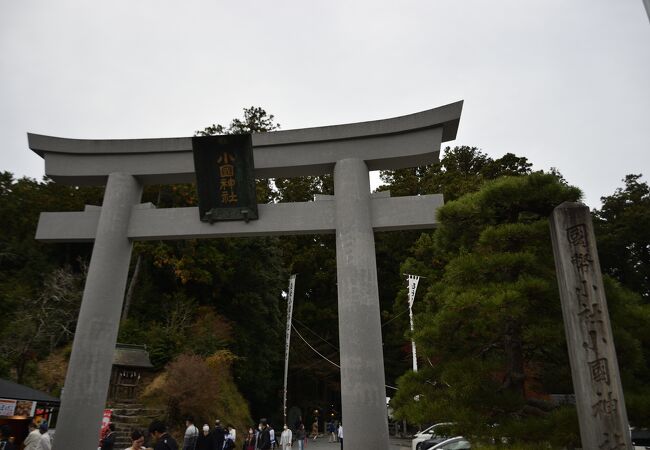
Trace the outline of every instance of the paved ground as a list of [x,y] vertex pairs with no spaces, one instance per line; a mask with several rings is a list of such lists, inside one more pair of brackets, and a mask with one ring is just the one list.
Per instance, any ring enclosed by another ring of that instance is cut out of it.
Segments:
[[[326,437],[324,438],[319,438],[314,442],[311,438],[304,449],[306,450],[340,450],[340,444],[336,443],[329,443]],[[398,439],[391,439],[390,444],[390,450],[410,450],[410,440]],[[292,447],[297,449],[297,446]]]

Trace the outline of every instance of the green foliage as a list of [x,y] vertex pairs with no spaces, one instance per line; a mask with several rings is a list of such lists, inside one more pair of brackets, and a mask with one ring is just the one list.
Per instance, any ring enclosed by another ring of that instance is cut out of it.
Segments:
[[601,197],[602,209],[594,211],[594,225],[597,238],[602,271],[614,277],[630,289],[641,294],[647,302],[650,301],[650,229],[647,225],[650,221],[650,188],[646,182],[642,182],[640,175],[627,175],[624,180],[625,187],[617,189],[613,195]]
[[[138,250],[148,263],[143,266],[141,284],[135,295],[129,319],[121,325],[120,341],[147,344],[153,365],[161,367],[180,353],[189,351],[204,356],[226,347],[242,357],[234,363],[235,378],[240,389],[247,394],[254,411],[271,409],[281,382],[282,332],[280,301],[287,277],[282,265],[277,238],[251,238],[153,243],[141,245]],[[144,333],[136,331],[137,326],[145,329]],[[151,299],[160,299],[156,305]]]
[[[577,201],[581,193],[554,174],[533,173],[529,175],[503,178],[485,183],[480,190],[448,203],[439,211],[440,227],[434,234],[421,236],[402,269],[427,276],[424,300],[418,307],[415,337],[420,358],[426,362],[418,373],[407,373],[397,382],[400,389],[393,401],[397,416],[416,423],[450,420],[456,422],[459,433],[478,436],[485,440],[508,436],[510,442],[537,445],[542,441],[554,446],[569,446],[579,443],[574,407],[556,408],[545,399],[546,393],[571,393],[572,389],[547,218],[554,207],[564,201]],[[647,323],[650,310],[636,294],[609,277],[605,277],[605,286],[628,408],[631,423],[640,426],[650,423],[648,396],[649,350]]]
[[[487,450],[505,449],[512,450],[534,450],[563,449],[579,447],[580,439],[578,431],[577,415],[574,407],[562,406],[533,421],[523,421],[513,420],[504,425],[488,427],[489,431],[487,439],[479,440],[472,448]],[[511,437],[524,435],[528,438],[524,441]],[[495,444],[483,444],[487,441]]]
[[611,319],[618,362],[623,384],[628,417],[631,424],[637,427],[650,427],[650,331],[647,325],[650,318],[650,307],[640,295],[628,289],[612,278],[604,275],[604,283],[607,297],[608,307]]
[[[426,240],[431,240],[433,235],[426,233],[401,231],[376,234],[376,243],[382,312],[385,321],[384,332],[384,343],[387,379],[388,384],[392,384],[406,370],[410,367],[410,347],[404,339],[404,330],[409,328],[408,315],[404,314],[407,303],[407,293],[404,286],[403,273],[417,274],[427,277],[420,280],[419,292],[425,292],[435,278],[431,270],[439,270],[445,263],[448,258],[438,250],[430,251],[433,247],[421,244]],[[477,191],[485,182],[504,176],[519,176],[531,173],[531,164],[524,158],[509,154],[497,159],[492,159],[474,147],[464,147],[446,148],[439,163],[416,168],[382,172],[382,180],[390,184],[379,187],[379,190],[390,190],[392,196],[431,194],[443,194],[445,201],[454,200],[465,194]],[[401,270],[394,270],[401,263]],[[420,308],[418,299],[415,308]],[[416,258],[409,258],[410,254],[414,254]]]
[[650,319],[650,236],[646,223],[650,223],[650,189],[647,183],[641,181],[641,175],[627,175],[624,180],[625,187],[616,189],[615,193],[601,198],[602,208],[593,212],[595,231],[602,271],[613,278],[604,277],[609,309],[613,325],[614,340],[625,393],[628,416],[630,423],[641,427],[650,425],[650,336],[647,324]]
[[275,123],[275,118],[273,114],[269,115],[263,108],[252,106],[248,108],[244,108],[244,115],[243,119],[234,118],[227,128],[219,124],[213,124],[203,129],[195,132],[195,136],[206,136],[224,134],[234,134],[255,133],[273,131],[277,130],[281,127],[279,123]]
[[436,236],[439,246],[443,251],[454,253],[471,247],[478,238],[481,231],[487,225],[514,223],[526,223],[548,217],[553,209],[566,199],[578,200],[580,196],[579,189],[561,184],[554,175],[538,173],[523,177],[505,177],[487,184],[478,192],[467,195],[457,201],[447,203],[439,212],[438,218],[443,224]]
[[[294,299],[293,324],[309,337],[310,344],[333,360],[338,360],[338,325],[336,279],[335,239],[333,235],[318,235],[302,236],[285,236],[278,241],[284,265],[289,273],[297,273]],[[323,385],[330,391],[338,392],[340,376],[338,369],[319,357],[294,334],[292,339],[289,372],[289,405],[298,405],[305,410],[311,410],[315,407],[322,407]],[[300,177],[288,179],[275,179],[278,202],[300,202],[313,201],[316,194],[333,194],[333,183],[331,175]]]
[[[84,203],[97,204],[101,198],[102,188],[82,188],[59,185],[47,179],[41,182],[27,178],[16,179],[9,172],[1,172],[0,177],[0,253],[0,303],[4,312],[0,317],[0,376],[13,378],[20,382],[35,368],[35,362],[46,355],[54,345],[65,343],[74,329],[76,314],[72,322],[66,319],[78,306],[84,263],[90,247],[86,244],[46,245],[35,241],[34,237],[39,214],[44,211],[67,211],[83,209]],[[66,307],[53,307],[57,302]],[[52,317],[45,311],[52,311]]]
[[454,200],[467,193],[476,192],[485,181],[496,179],[503,176],[510,176],[525,175],[531,173],[532,164],[523,157],[519,157],[509,153],[495,160],[483,153],[475,147],[462,146],[453,148],[447,147],[444,151],[444,155],[439,162],[431,165],[408,169],[381,172],[382,180],[388,184],[380,189],[384,190],[390,188],[392,196],[398,196],[424,194],[443,194],[446,201]]
[[[413,421],[453,420],[466,434],[469,430],[479,436],[495,437],[489,424],[499,423],[499,433],[507,432],[513,440],[530,440],[540,420],[547,420],[549,405],[535,399],[546,391],[546,374],[554,374],[558,367],[568,364],[562,338],[562,323],[551,252],[547,218],[555,206],[565,201],[576,201],[581,193],[577,189],[563,184],[552,174],[534,173],[526,176],[506,177],[486,183],[478,192],[468,194],[442,207],[439,212],[440,226],[433,237],[421,237],[414,252],[425,260],[407,262],[412,265],[427,263],[427,259],[434,258],[434,264],[428,268],[428,287],[423,311],[417,314],[415,338],[420,356],[430,364],[417,373],[400,378],[395,404],[399,415]],[[571,383],[567,378],[561,388],[568,392]],[[419,394],[420,401],[412,400]]]

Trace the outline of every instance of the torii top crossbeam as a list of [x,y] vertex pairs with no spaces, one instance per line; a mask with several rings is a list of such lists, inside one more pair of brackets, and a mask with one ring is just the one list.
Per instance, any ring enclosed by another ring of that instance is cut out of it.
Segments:
[[[430,164],[437,161],[441,142],[455,139],[463,102],[455,103],[413,114],[389,119],[341,125],[253,134],[255,173],[257,178],[290,177],[331,173],[336,162],[348,158],[362,159],[370,170],[396,169]],[[177,138],[102,140],[72,139],[30,134],[28,136],[29,147],[45,159],[45,174],[58,182],[79,185],[104,185],[110,172],[131,173],[142,184],[167,184],[193,182],[195,178],[191,137]]]

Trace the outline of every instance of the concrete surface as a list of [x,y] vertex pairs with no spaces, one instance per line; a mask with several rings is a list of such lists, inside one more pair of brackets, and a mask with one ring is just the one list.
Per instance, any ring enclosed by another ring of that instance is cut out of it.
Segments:
[[[323,436],[314,441],[311,438],[307,444],[304,450],[340,450],[340,443],[328,443],[327,436]],[[389,438],[389,450],[411,450],[411,440],[393,438]],[[344,450],[368,450],[372,448],[367,446],[359,449],[354,449],[349,446],[344,446]],[[298,448],[297,444],[293,444],[292,450],[297,450]]]

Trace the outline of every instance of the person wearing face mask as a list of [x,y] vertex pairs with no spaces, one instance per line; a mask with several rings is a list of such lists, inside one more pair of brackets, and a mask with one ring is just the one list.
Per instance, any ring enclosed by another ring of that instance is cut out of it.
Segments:
[[248,433],[244,440],[242,450],[255,450],[256,446],[256,436],[257,438],[255,431],[251,426],[248,431]]
[[266,419],[261,419],[260,424],[260,430],[258,435],[257,446],[256,448],[262,450],[271,450],[271,443],[269,427],[268,427]]
[[213,450],[213,437],[209,425],[205,424],[204,425],[201,432],[198,437],[196,448],[198,450]]
[[291,449],[293,435],[292,437],[292,432],[285,423],[283,430],[281,434],[280,443],[280,448],[283,450],[287,450]]

